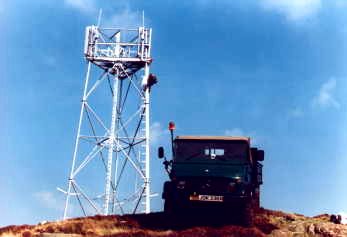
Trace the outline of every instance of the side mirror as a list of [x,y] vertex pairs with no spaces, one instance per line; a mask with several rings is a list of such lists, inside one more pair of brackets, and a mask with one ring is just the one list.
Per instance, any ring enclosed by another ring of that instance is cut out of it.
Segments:
[[164,157],[165,156],[164,153],[164,148],[163,147],[159,147],[158,150],[158,158],[160,158],[160,159]]
[[264,161],[264,150],[258,150],[257,153],[257,160],[260,161]]
[[253,161],[256,161],[257,159],[257,153],[258,149],[256,148],[251,148],[251,154]]

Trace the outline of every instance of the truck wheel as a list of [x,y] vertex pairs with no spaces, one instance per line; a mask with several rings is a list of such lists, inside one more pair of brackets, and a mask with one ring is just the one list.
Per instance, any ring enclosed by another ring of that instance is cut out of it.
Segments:
[[253,197],[253,206],[255,211],[258,211],[260,208],[260,200],[259,187],[258,187],[254,189],[253,194],[254,194]]
[[254,198],[254,210],[258,212],[260,208],[260,199],[259,195],[256,195]]
[[254,211],[252,203],[252,201],[247,201],[244,206],[243,210],[242,211],[242,224],[246,226],[246,227],[250,227],[254,225],[254,221],[253,223],[254,217]]
[[173,215],[173,201],[171,199],[167,198],[166,198],[164,202],[164,213],[167,215]]

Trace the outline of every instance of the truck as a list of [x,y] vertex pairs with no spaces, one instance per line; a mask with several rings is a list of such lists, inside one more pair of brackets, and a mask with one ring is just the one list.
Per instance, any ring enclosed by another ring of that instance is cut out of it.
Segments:
[[262,177],[262,170],[263,166],[261,163],[264,159],[264,151],[255,147],[251,147],[251,142],[249,137],[237,136],[178,136],[174,138],[173,133],[175,126],[173,122],[170,122],[169,127],[171,134],[171,139],[172,159],[167,159],[163,147],[158,147],[158,158],[165,158],[163,163],[170,179],[164,183],[162,197],[164,200],[164,213],[171,216],[182,216],[187,212],[191,213],[203,208],[207,208],[210,210],[217,209],[235,216],[241,220],[244,225],[249,226],[253,225],[254,216],[260,205],[260,186],[263,182]]

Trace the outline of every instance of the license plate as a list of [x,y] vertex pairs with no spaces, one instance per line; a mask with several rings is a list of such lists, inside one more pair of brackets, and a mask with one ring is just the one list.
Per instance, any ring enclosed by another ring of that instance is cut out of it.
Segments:
[[191,201],[198,201],[215,202],[223,202],[223,196],[207,195],[194,195],[196,196],[191,195],[190,198]]

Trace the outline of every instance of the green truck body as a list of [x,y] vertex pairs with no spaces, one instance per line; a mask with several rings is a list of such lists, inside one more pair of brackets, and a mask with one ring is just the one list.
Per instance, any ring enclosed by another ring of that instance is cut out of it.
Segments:
[[251,224],[254,212],[259,206],[259,192],[262,181],[262,164],[260,163],[264,158],[264,152],[250,146],[250,139],[246,137],[208,136],[178,136],[173,141],[173,159],[169,161],[165,160],[164,163],[169,174],[170,180],[164,183],[162,198],[164,199],[164,212],[168,214],[175,214],[179,215],[182,211],[187,211],[197,207],[211,206],[227,208],[229,212],[235,212],[239,211],[241,216],[245,219],[246,224]]

